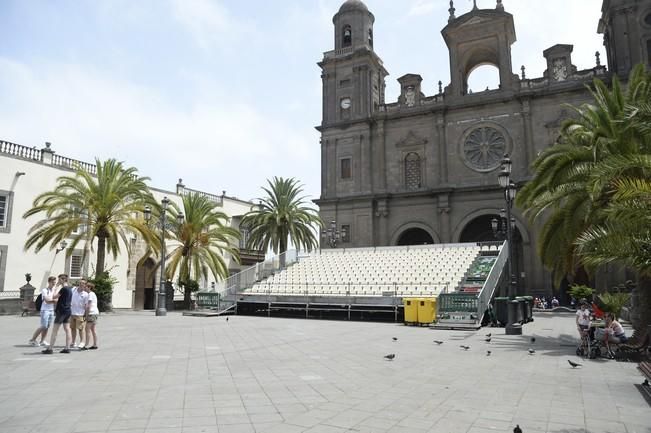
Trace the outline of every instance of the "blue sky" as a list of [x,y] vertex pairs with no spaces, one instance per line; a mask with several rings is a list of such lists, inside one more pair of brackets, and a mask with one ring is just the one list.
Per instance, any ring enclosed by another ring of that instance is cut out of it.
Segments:
[[[319,136],[314,127],[321,122],[321,81],[317,64],[324,52],[333,49],[332,18],[344,0],[69,0],[0,0],[0,26],[3,30],[3,42],[0,46],[0,139],[38,148],[50,140],[56,153],[85,161],[114,157],[138,168],[156,188],[173,189],[179,177],[191,188],[248,199],[260,196],[260,187],[272,176],[298,177],[310,198],[318,197],[320,189],[320,159]],[[375,48],[391,75],[387,79],[387,102],[395,102],[399,90],[396,79],[408,72],[423,75],[423,91],[428,95],[435,94],[438,80],[449,82],[448,52],[439,31],[448,23],[448,0],[366,0],[375,17]],[[594,52],[599,50],[606,64],[601,36],[596,34],[602,0],[503,0],[505,9],[514,15],[518,41],[512,46],[514,74],[525,64],[528,77],[541,77],[546,65],[541,51],[557,43],[574,44],[573,62],[580,70],[594,66]],[[492,83],[491,74],[478,73],[472,78],[480,89]],[[471,0],[456,0],[457,17],[473,8]],[[495,0],[478,0],[479,8],[495,8]]]

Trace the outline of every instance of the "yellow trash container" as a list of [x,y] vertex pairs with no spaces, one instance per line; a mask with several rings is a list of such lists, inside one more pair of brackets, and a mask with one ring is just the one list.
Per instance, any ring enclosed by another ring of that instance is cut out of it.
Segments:
[[411,298],[403,298],[404,314],[404,320],[405,324],[414,324],[418,323],[418,304],[417,299]]
[[421,325],[428,325],[434,322],[436,318],[436,298],[422,298],[417,300],[418,308],[418,323]]

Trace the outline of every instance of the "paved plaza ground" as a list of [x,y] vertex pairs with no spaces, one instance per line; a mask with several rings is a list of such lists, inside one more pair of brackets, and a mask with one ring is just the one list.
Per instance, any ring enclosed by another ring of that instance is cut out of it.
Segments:
[[[232,316],[228,322],[223,318],[184,317],[177,313],[159,318],[148,312],[120,312],[101,316],[98,326],[100,350],[46,356],[25,343],[39,322],[37,317],[0,316],[0,432],[106,432],[141,433],[206,432],[233,433],[328,433],[351,432],[470,433],[511,432],[517,422],[525,432],[651,433],[651,409],[634,386],[643,380],[634,363],[599,360],[579,360],[574,354],[576,344],[574,318],[570,315],[537,314],[535,322],[526,326],[523,336],[504,336],[504,329],[485,329],[475,332],[435,330],[384,323],[303,320]],[[530,335],[536,335],[534,356],[528,353]],[[568,359],[585,363],[582,368],[571,369]],[[493,331],[492,342],[484,343],[484,334]],[[397,354],[393,362],[382,357],[389,353]],[[468,352],[458,346],[470,345]],[[444,340],[440,347],[432,341]]]

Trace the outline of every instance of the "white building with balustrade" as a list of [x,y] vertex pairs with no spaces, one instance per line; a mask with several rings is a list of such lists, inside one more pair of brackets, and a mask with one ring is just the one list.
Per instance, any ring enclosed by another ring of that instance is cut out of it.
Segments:
[[[45,285],[48,276],[67,272],[73,280],[93,273],[95,256],[92,252],[82,261],[83,250],[67,248],[60,252],[46,248],[36,253],[32,249],[25,251],[24,244],[31,226],[38,221],[39,216],[23,219],[24,213],[30,209],[36,196],[54,189],[58,177],[73,174],[76,167],[94,173],[96,169],[95,165],[57,154],[49,143],[40,149],[0,140],[0,292],[16,291],[25,284],[25,274],[30,273],[32,277],[31,284],[37,287]],[[118,308],[151,309],[154,305],[154,288],[159,287],[158,257],[144,257],[144,243],[135,237],[130,240],[133,253],[128,256],[126,245],[121,247],[122,254],[115,260],[107,253],[106,269],[118,280],[113,293],[113,307]],[[181,179],[173,190],[150,186],[153,195],[160,202],[165,196],[181,206],[182,196],[191,193],[201,193],[214,201],[229,218],[229,224],[238,229],[241,217],[251,209],[254,203],[231,197],[193,190],[184,186]],[[229,256],[224,258],[231,274],[264,258],[260,252],[245,250],[243,238],[239,244],[243,264],[238,264]],[[212,280],[199,282],[201,287],[211,287]]]

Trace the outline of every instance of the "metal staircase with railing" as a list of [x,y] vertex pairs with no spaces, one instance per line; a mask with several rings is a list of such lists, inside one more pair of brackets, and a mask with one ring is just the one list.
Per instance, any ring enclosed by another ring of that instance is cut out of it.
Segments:
[[441,294],[438,298],[438,319],[435,327],[442,329],[476,329],[480,328],[489,305],[494,296],[502,278],[508,258],[508,248],[507,243],[495,244],[495,249],[482,250],[469,269],[462,283],[454,292]]

